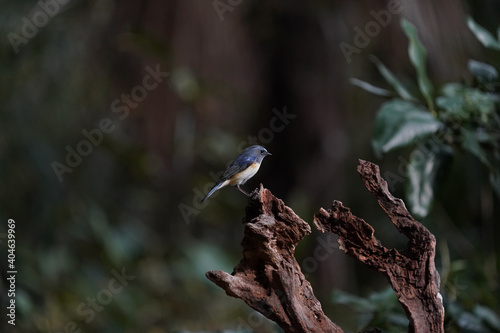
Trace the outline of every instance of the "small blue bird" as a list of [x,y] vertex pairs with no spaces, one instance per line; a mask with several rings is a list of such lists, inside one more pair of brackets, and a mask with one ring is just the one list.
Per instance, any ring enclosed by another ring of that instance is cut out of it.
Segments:
[[251,196],[246,192],[240,186],[256,174],[264,157],[271,155],[266,149],[258,145],[254,145],[245,149],[231,164],[223,174],[216,184],[201,201],[202,203],[216,191],[228,185],[236,186],[236,188],[247,196]]

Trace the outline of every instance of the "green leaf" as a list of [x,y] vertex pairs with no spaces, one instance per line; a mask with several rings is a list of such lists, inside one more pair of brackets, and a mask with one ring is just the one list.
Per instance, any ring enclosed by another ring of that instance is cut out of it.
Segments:
[[493,80],[498,78],[498,73],[495,67],[485,63],[470,59],[468,62],[468,68],[469,70],[474,76],[482,78],[488,81],[493,81]]
[[405,100],[416,101],[418,100],[410,94],[406,88],[388,68],[375,56],[371,55],[370,59],[377,67],[380,73],[384,78],[395,90],[400,97]]
[[[469,28],[480,42],[483,46],[497,50],[500,50],[500,42],[488,31],[484,28],[478,24],[470,17],[468,17],[467,20],[467,24]],[[499,40],[500,38],[500,29],[499,31]]]
[[375,86],[369,83],[355,78],[350,78],[350,83],[363,89],[373,94],[381,96],[387,97],[392,95],[392,92],[388,90],[381,88]]
[[[489,180],[494,192],[500,197],[500,157],[497,151],[498,138],[499,137],[491,133],[486,133],[479,130],[473,131],[463,128],[461,128],[462,147],[467,151],[479,159],[489,170]],[[494,152],[489,154],[483,147],[483,145],[494,147]]]
[[396,148],[406,146],[434,133],[442,126],[442,123],[421,106],[414,103],[398,99],[394,99],[383,104],[380,109],[375,120],[374,131],[374,135],[372,143],[375,153],[379,156]]
[[481,121],[483,124],[487,122],[495,109],[495,102],[492,94],[483,92],[481,90],[474,88],[467,88],[460,84],[455,83],[451,83],[443,86],[443,96],[436,97],[436,104],[441,110],[438,117],[442,120],[461,123],[465,121]]
[[467,114],[464,109],[464,98],[461,96],[439,96],[436,100],[437,106],[442,109],[447,111],[446,114],[440,114],[440,118],[445,119],[450,118],[450,115],[455,116],[451,119],[455,120],[462,119],[467,119]]
[[476,115],[484,121],[482,122],[486,122],[488,117],[495,109],[495,105],[493,100],[491,94],[482,92],[478,89],[470,88],[465,90],[465,104],[468,108],[469,112]]
[[475,305],[473,309],[473,313],[478,317],[482,319],[484,323],[485,322],[492,328],[493,328],[498,331],[500,331],[500,317],[493,310],[488,307],[480,305]]
[[463,311],[458,317],[456,321],[458,327],[462,329],[463,330],[459,332],[476,333],[490,333],[481,321],[481,320],[474,315],[468,312]]
[[460,83],[456,83],[452,82],[453,83],[449,83],[445,84],[442,88],[442,91],[443,95],[448,96],[453,96],[463,94],[463,89],[464,91],[465,87],[464,85]]
[[477,157],[481,162],[491,170],[492,168],[491,164],[488,158],[486,151],[482,148],[478,139],[475,133],[462,127],[461,131],[462,137],[462,147],[473,155]]
[[490,172],[489,178],[491,186],[499,198],[500,198],[500,178],[499,174],[494,172]]
[[426,56],[427,52],[425,48],[418,38],[417,31],[414,25],[402,18],[401,25],[410,42],[408,50],[409,57],[417,72],[417,76],[419,88],[426,101],[429,108],[433,113],[434,108],[433,103],[433,86],[426,72]]
[[368,300],[351,294],[340,290],[335,290],[332,294],[332,302],[336,304],[348,305],[354,307],[357,311],[370,312],[374,312],[376,309],[375,305]]
[[397,304],[397,298],[394,291],[391,287],[387,287],[386,289],[370,294],[369,298],[368,298],[372,303],[376,305],[378,310],[379,309],[390,308]]
[[431,208],[438,179],[438,175],[443,168],[447,166],[453,151],[451,147],[443,144],[438,144],[433,141],[429,141],[427,145],[421,145],[411,153],[408,171],[409,178],[409,183],[406,189],[406,196],[411,212],[419,218],[423,218],[427,216]]

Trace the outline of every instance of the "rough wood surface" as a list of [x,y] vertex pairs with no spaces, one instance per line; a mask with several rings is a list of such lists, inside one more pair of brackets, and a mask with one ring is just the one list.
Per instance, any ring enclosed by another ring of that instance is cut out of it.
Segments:
[[344,331],[324,315],[320,303],[315,296],[311,286],[302,273],[300,268],[294,257],[295,246],[306,235],[311,233],[311,227],[280,200],[273,196],[269,190],[265,189],[261,185],[260,190],[252,192],[245,219],[246,224],[244,238],[242,242],[243,250],[243,258],[231,274],[221,271],[210,271],[205,274],[209,279],[225,290],[229,296],[240,298],[250,306],[278,324],[286,333],[311,332],[332,332],[339,333]]
[[338,235],[340,247],[349,255],[357,259],[372,269],[380,272],[387,277],[399,300],[405,310],[410,321],[409,332],[422,333],[433,333],[444,332],[444,310],[439,292],[440,279],[434,263],[436,240],[427,228],[413,218],[405,207],[403,201],[392,196],[387,187],[387,183],[380,175],[378,166],[372,163],[360,160],[358,171],[367,188],[377,199],[379,203],[397,229],[410,239],[404,252],[386,248],[374,237],[374,229],[362,219],[353,215],[350,210],[339,201],[334,201],[331,208],[327,210],[321,209],[319,213],[315,215],[314,222],[317,228],[323,232],[327,231]]
[[[230,296],[242,299],[250,306],[278,324],[286,333],[313,332],[344,332],[326,316],[309,283],[302,273],[294,257],[295,248],[298,242],[311,232],[310,226],[281,201],[261,186],[260,190],[252,192],[246,212],[244,237],[242,242],[243,250],[243,258],[231,274],[220,271],[211,271],[206,273],[207,277],[223,289]],[[387,277],[399,300],[406,312],[410,322],[409,332],[418,333],[444,333],[444,310],[439,292],[440,279],[434,263],[436,240],[430,231],[412,217],[401,200],[393,197],[387,187],[387,183],[380,175],[379,168],[375,164],[360,160],[358,171],[368,190],[372,193],[397,229],[409,239],[407,249],[400,251],[384,247],[374,236],[374,229],[362,219],[355,216],[339,201],[334,201],[330,210],[321,209],[314,217],[314,224],[322,232],[327,231],[338,235],[340,248],[372,269],[380,272]],[[370,332],[380,332],[376,328]]]

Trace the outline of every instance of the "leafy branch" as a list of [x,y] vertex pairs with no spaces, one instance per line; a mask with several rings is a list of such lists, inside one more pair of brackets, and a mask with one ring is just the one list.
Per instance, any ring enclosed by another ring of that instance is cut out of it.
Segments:
[[[416,80],[422,99],[417,98],[376,56],[369,57],[380,73],[395,92],[378,87],[358,79],[351,79],[351,83],[371,93],[391,99],[380,106],[375,122],[372,143],[373,149],[379,157],[393,150],[405,147],[413,147],[407,167],[408,172],[407,177],[406,195],[411,211],[420,218],[427,216],[434,200],[434,194],[440,177],[450,166],[450,162],[454,156],[463,151],[472,154],[487,168],[492,189],[500,196],[500,121],[499,108],[500,96],[498,92],[500,83],[497,69],[491,65],[471,59],[468,63],[468,68],[475,80],[470,84],[453,82],[445,84],[437,94],[427,73],[426,64],[427,50],[419,39],[416,27],[403,18],[400,25],[409,40],[408,55],[416,73]],[[500,51],[500,26],[497,39],[472,19],[468,17],[467,24],[476,37],[485,47]]]

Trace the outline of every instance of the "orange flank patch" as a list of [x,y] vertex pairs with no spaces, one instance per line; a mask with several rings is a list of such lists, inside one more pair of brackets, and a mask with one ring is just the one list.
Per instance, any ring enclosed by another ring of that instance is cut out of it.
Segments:
[[259,169],[260,165],[261,164],[253,163],[245,170],[239,173],[234,176],[229,180],[229,184],[232,185],[243,184],[249,179],[256,174],[256,173]]

